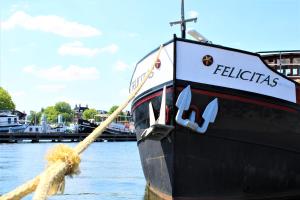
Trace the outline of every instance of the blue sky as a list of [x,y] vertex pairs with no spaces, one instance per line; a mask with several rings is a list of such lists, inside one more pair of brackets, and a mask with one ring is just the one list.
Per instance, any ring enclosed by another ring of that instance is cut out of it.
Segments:
[[[150,1],[142,0],[62,0],[21,0],[0,0],[0,85],[10,92],[18,110],[29,112],[31,110],[39,111],[43,107],[53,105],[59,101],[67,101],[73,107],[77,104],[88,105],[93,108],[100,109],[108,109],[114,104],[118,105],[127,97],[129,82],[136,62],[140,60],[144,55],[161,44],[171,39],[173,34],[180,35],[179,27],[170,27],[168,22],[180,19],[180,0],[154,0]],[[198,22],[188,24],[188,28],[195,28],[214,43],[250,51],[277,50],[285,50],[300,49],[300,0],[185,0],[186,17],[198,16]]]

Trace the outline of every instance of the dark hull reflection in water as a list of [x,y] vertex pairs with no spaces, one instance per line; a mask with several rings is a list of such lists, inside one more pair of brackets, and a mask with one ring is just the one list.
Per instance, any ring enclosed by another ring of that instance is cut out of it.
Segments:
[[154,192],[153,189],[150,188],[149,185],[146,185],[145,189],[144,200],[162,200],[166,199],[161,196],[160,197],[158,191]]
[[[214,198],[196,198],[198,197],[191,198],[175,197],[168,196],[162,193],[157,190],[152,188],[147,185],[145,188],[144,200],[214,200]],[[242,197],[242,199],[249,200],[298,200],[300,199],[299,195],[298,197],[285,197],[283,196],[280,198],[267,197],[267,196],[263,198],[248,198],[245,196],[246,197]],[[228,198],[224,197],[226,198],[222,198],[222,200],[236,200],[236,198]]]

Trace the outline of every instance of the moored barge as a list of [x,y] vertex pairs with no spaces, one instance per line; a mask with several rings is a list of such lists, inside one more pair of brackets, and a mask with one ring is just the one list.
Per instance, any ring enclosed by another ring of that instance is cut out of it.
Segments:
[[[132,112],[135,125],[139,151],[144,174],[150,190],[164,199],[190,200],[207,199],[221,200],[246,199],[287,199],[300,197],[300,129],[299,125],[300,113],[300,87],[297,82],[300,76],[300,51],[287,51],[254,53],[213,44],[206,41],[195,41],[175,37],[164,45],[161,54],[151,77],[145,84],[132,103]],[[156,49],[141,60],[136,66],[130,85],[130,91],[134,90],[145,75],[158,50]]]

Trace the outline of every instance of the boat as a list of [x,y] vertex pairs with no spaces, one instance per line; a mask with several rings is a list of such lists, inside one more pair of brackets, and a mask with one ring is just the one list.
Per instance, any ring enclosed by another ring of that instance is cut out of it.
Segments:
[[47,123],[47,118],[45,114],[42,114],[40,124],[28,124],[25,130],[23,131],[26,133],[68,133],[72,132],[70,127],[66,126],[63,121],[63,118],[61,114],[58,115],[57,120],[57,124],[51,125]]
[[93,132],[93,131],[98,125],[96,123],[92,122],[88,121],[90,120],[85,120],[80,118],[80,119],[77,120],[76,129],[75,127],[76,132],[81,133],[89,133]]
[[128,122],[123,122],[125,123],[119,122],[112,122],[106,129],[105,131],[110,134],[114,134],[123,135],[121,134],[130,135],[134,135],[135,133],[133,124]]
[[[135,134],[134,127],[130,113],[127,113],[127,115],[120,115],[110,124],[108,126],[105,130],[104,134],[109,134],[124,135],[122,134],[129,135],[133,135]],[[104,121],[109,117],[109,114],[105,113],[101,113],[103,114],[98,114],[94,117],[100,120],[96,123],[94,119],[90,120],[85,120],[81,118],[77,120],[77,124],[76,129],[79,133],[90,133]]]
[[[128,110],[127,112],[117,116],[115,120],[110,124],[108,126],[105,131],[107,134],[111,134],[124,135],[122,134],[129,135],[133,135],[135,134],[135,130],[134,125],[132,119],[131,113]],[[99,114],[94,117],[99,118],[100,123],[99,124],[105,121],[109,116],[109,114],[107,113],[102,113],[104,114]]]
[[7,110],[5,111],[0,111],[0,132],[5,132],[9,133],[16,132],[23,132],[27,126],[24,124],[20,123],[19,117],[16,113],[15,115],[14,113],[19,111],[12,112]]
[[147,189],[161,199],[192,200],[205,200],[284,199],[300,199],[300,129],[299,125],[300,113],[300,54],[300,50],[284,51],[272,51],[255,53],[214,44],[201,35],[192,30],[192,35],[196,36],[197,40],[185,39],[185,23],[196,19],[184,19],[184,9],[182,9],[182,19],[176,23],[181,24],[182,35],[180,39],[175,34],[172,39],[163,45],[159,58],[155,60],[160,48],[154,49],[137,63],[130,82],[130,92],[134,91],[141,82],[154,60],[155,67],[150,77],[145,83],[132,102],[132,111],[141,163],[147,184]]

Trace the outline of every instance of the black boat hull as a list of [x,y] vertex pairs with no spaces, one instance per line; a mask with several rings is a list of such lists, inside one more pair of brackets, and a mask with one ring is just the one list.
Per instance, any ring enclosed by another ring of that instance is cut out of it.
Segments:
[[[160,63],[133,101],[132,108],[141,160],[145,176],[151,191],[166,199],[261,199],[268,199],[300,198],[300,130],[299,126],[300,112],[300,85],[267,65],[260,55],[253,53],[212,44],[187,40],[174,37],[173,41],[164,44],[164,49],[159,57]],[[130,85],[130,91],[134,91],[142,80],[151,62],[159,51],[156,49],[143,58],[136,66]],[[160,110],[162,98],[162,89],[165,84],[168,88],[166,98],[166,120],[161,120],[158,114],[165,113],[164,109]]]
[[[300,118],[299,109],[292,104],[273,98],[228,89],[225,93],[222,87],[208,87],[202,84],[193,84],[192,82],[178,81],[175,96],[172,91],[167,94],[167,105],[170,109],[169,116],[169,124],[174,125],[175,129],[166,137],[160,140],[152,138],[141,139],[141,134],[149,125],[148,105],[151,100],[154,110],[159,110],[161,91],[146,95],[133,104],[133,116],[136,122],[136,126],[139,152],[144,173],[149,186],[154,193],[159,194],[164,199],[266,199],[287,199],[300,197],[300,132],[298,128],[298,122]],[[214,98],[218,98],[219,110],[215,122],[211,124],[205,134],[198,133],[186,127],[180,126],[173,121],[177,110],[174,106],[173,98],[177,99],[179,92],[188,84],[192,85],[192,99],[191,106],[197,113],[196,121],[201,124],[202,119],[201,115],[206,105]]]

